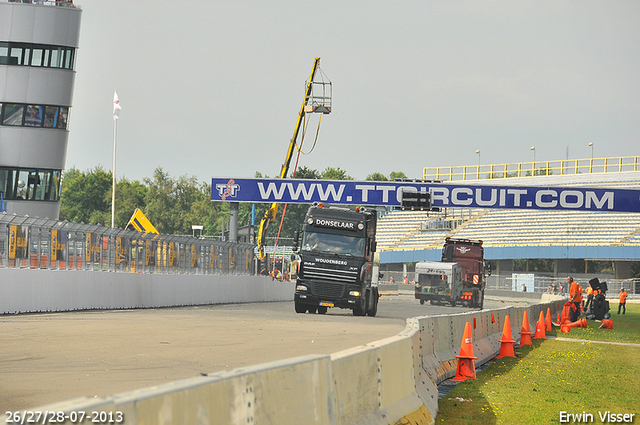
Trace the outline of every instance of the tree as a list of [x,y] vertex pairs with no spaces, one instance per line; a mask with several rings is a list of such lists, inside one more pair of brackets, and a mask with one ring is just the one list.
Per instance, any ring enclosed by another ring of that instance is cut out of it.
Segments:
[[374,173],[368,175],[365,179],[365,180],[370,181],[388,181],[387,177],[383,175],[384,174],[378,172],[374,172]]
[[340,168],[327,167],[321,174],[321,179],[338,180],[353,180],[353,177],[349,176],[346,172]]
[[402,172],[391,172],[389,178],[390,181],[394,181],[396,179],[407,179],[408,177]]
[[81,172],[74,167],[66,171],[63,176],[61,194],[60,220],[65,220],[77,222],[110,224],[110,212],[111,206],[110,197],[112,181],[112,176],[111,172],[106,172],[100,166],[87,172]]
[[[147,191],[147,187],[138,181],[131,182],[123,178],[116,182],[115,203],[115,217],[114,221],[116,227],[125,227],[136,209],[138,208],[145,212],[145,198]],[[108,196],[111,197],[111,190],[109,190]]]
[[[191,234],[193,224],[200,225],[207,222],[209,226],[216,222],[216,209],[210,199],[210,185],[204,184],[199,186],[195,176],[190,177],[182,176],[177,179],[173,179],[159,167],[155,170],[153,179],[145,179],[148,188],[145,198],[146,209],[145,214],[160,233],[177,234]],[[207,233],[216,231],[214,229],[207,229]]]
[[300,179],[319,179],[321,178],[321,174],[316,170],[315,169],[311,169],[305,166],[301,167],[300,167],[296,170],[295,177],[293,178]]

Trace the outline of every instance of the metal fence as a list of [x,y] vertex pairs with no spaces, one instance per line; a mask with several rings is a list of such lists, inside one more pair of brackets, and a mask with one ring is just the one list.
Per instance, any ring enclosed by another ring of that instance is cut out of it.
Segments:
[[424,180],[441,180],[448,181],[471,180],[552,175],[569,175],[599,173],[615,173],[640,171],[640,157],[636,156],[628,157],[615,157],[546,161],[460,166],[423,167],[423,176]]
[[254,274],[254,244],[235,243],[183,235],[143,234],[136,231],[91,224],[78,223],[0,213],[0,267],[64,270],[76,270],[178,274],[218,274],[249,275]]
[[[542,293],[549,292],[554,294],[558,294],[559,282],[563,285],[563,294],[567,295],[568,289],[566,286],[566,276],[562,277],[554,277],[532,274],[529,282],[526,283],[527,291],[531,292]],[[609,299],[614,299],[623,287],[630,295],[640,295],[640,279],[636,278],[624,279],[614,279],[608,276],[599,276],[599,280],[607,282]],[[522,281],[515,278],[513,274],[508,274],[504,275],[492,275],[487,277],[486,284],[487,289],[498,290],[516,291],[518,292],[522,291]],[[382,279],[378,282],[381,284],[404,284],[404,276],[402,271],[384,271]],[[589,285],[589,280],[597,275],[589,276],[573,276],[576,282],[585,288]],[[412,285],[415,281],[415,272],[409,270],[406,274],[408,284]],[[412,290],[413,286],[406,286]]]

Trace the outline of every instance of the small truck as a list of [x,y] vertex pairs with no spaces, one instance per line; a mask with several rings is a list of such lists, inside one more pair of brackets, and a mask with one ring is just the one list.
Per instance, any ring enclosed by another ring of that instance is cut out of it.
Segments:
[[420,300],[421,304],[428,300],[433,305],[437,304],[462,305],[473,308],[483,309],[485,282],[485,272],[491,273],[489,267],[485,266],[482,242],[464,239],[457,239],[447,238],[443,247],[441,262],[417,262],[415,272],[415,298]]

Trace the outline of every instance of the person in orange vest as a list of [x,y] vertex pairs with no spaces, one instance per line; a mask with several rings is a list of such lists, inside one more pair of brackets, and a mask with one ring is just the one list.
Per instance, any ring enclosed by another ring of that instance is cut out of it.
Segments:
[[625,288],[621,288],[619,301],[618,314],[619,315],[620,313],[621,307],[623,312],[622,314],[624,315],[626,311],[626,299],[628,295],[628,293],[623,289]]
[[589,309],[589,307],[592,303],[594,295],[595,295],[592,287],[589,285],[586,290],[587,294],[587,300],[584,307],[585,311]]
[[573,322],[577,321],[579,315],[581,310],[582,294],[582,287],[575,282],[571,276],[567,276],[567,281],[569,288],[570,301],[572,304],[570,311],[570,321]]

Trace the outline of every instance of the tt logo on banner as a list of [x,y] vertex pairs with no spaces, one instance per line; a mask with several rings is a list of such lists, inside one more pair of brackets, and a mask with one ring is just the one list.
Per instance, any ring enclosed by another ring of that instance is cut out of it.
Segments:
[[237,193],[240,189],[240,185],[236,184],[234,180],[230,179],[226,184],[217,184],[216,187],[222,201],[226,200],[227,197],[235,198],[237,195]]

